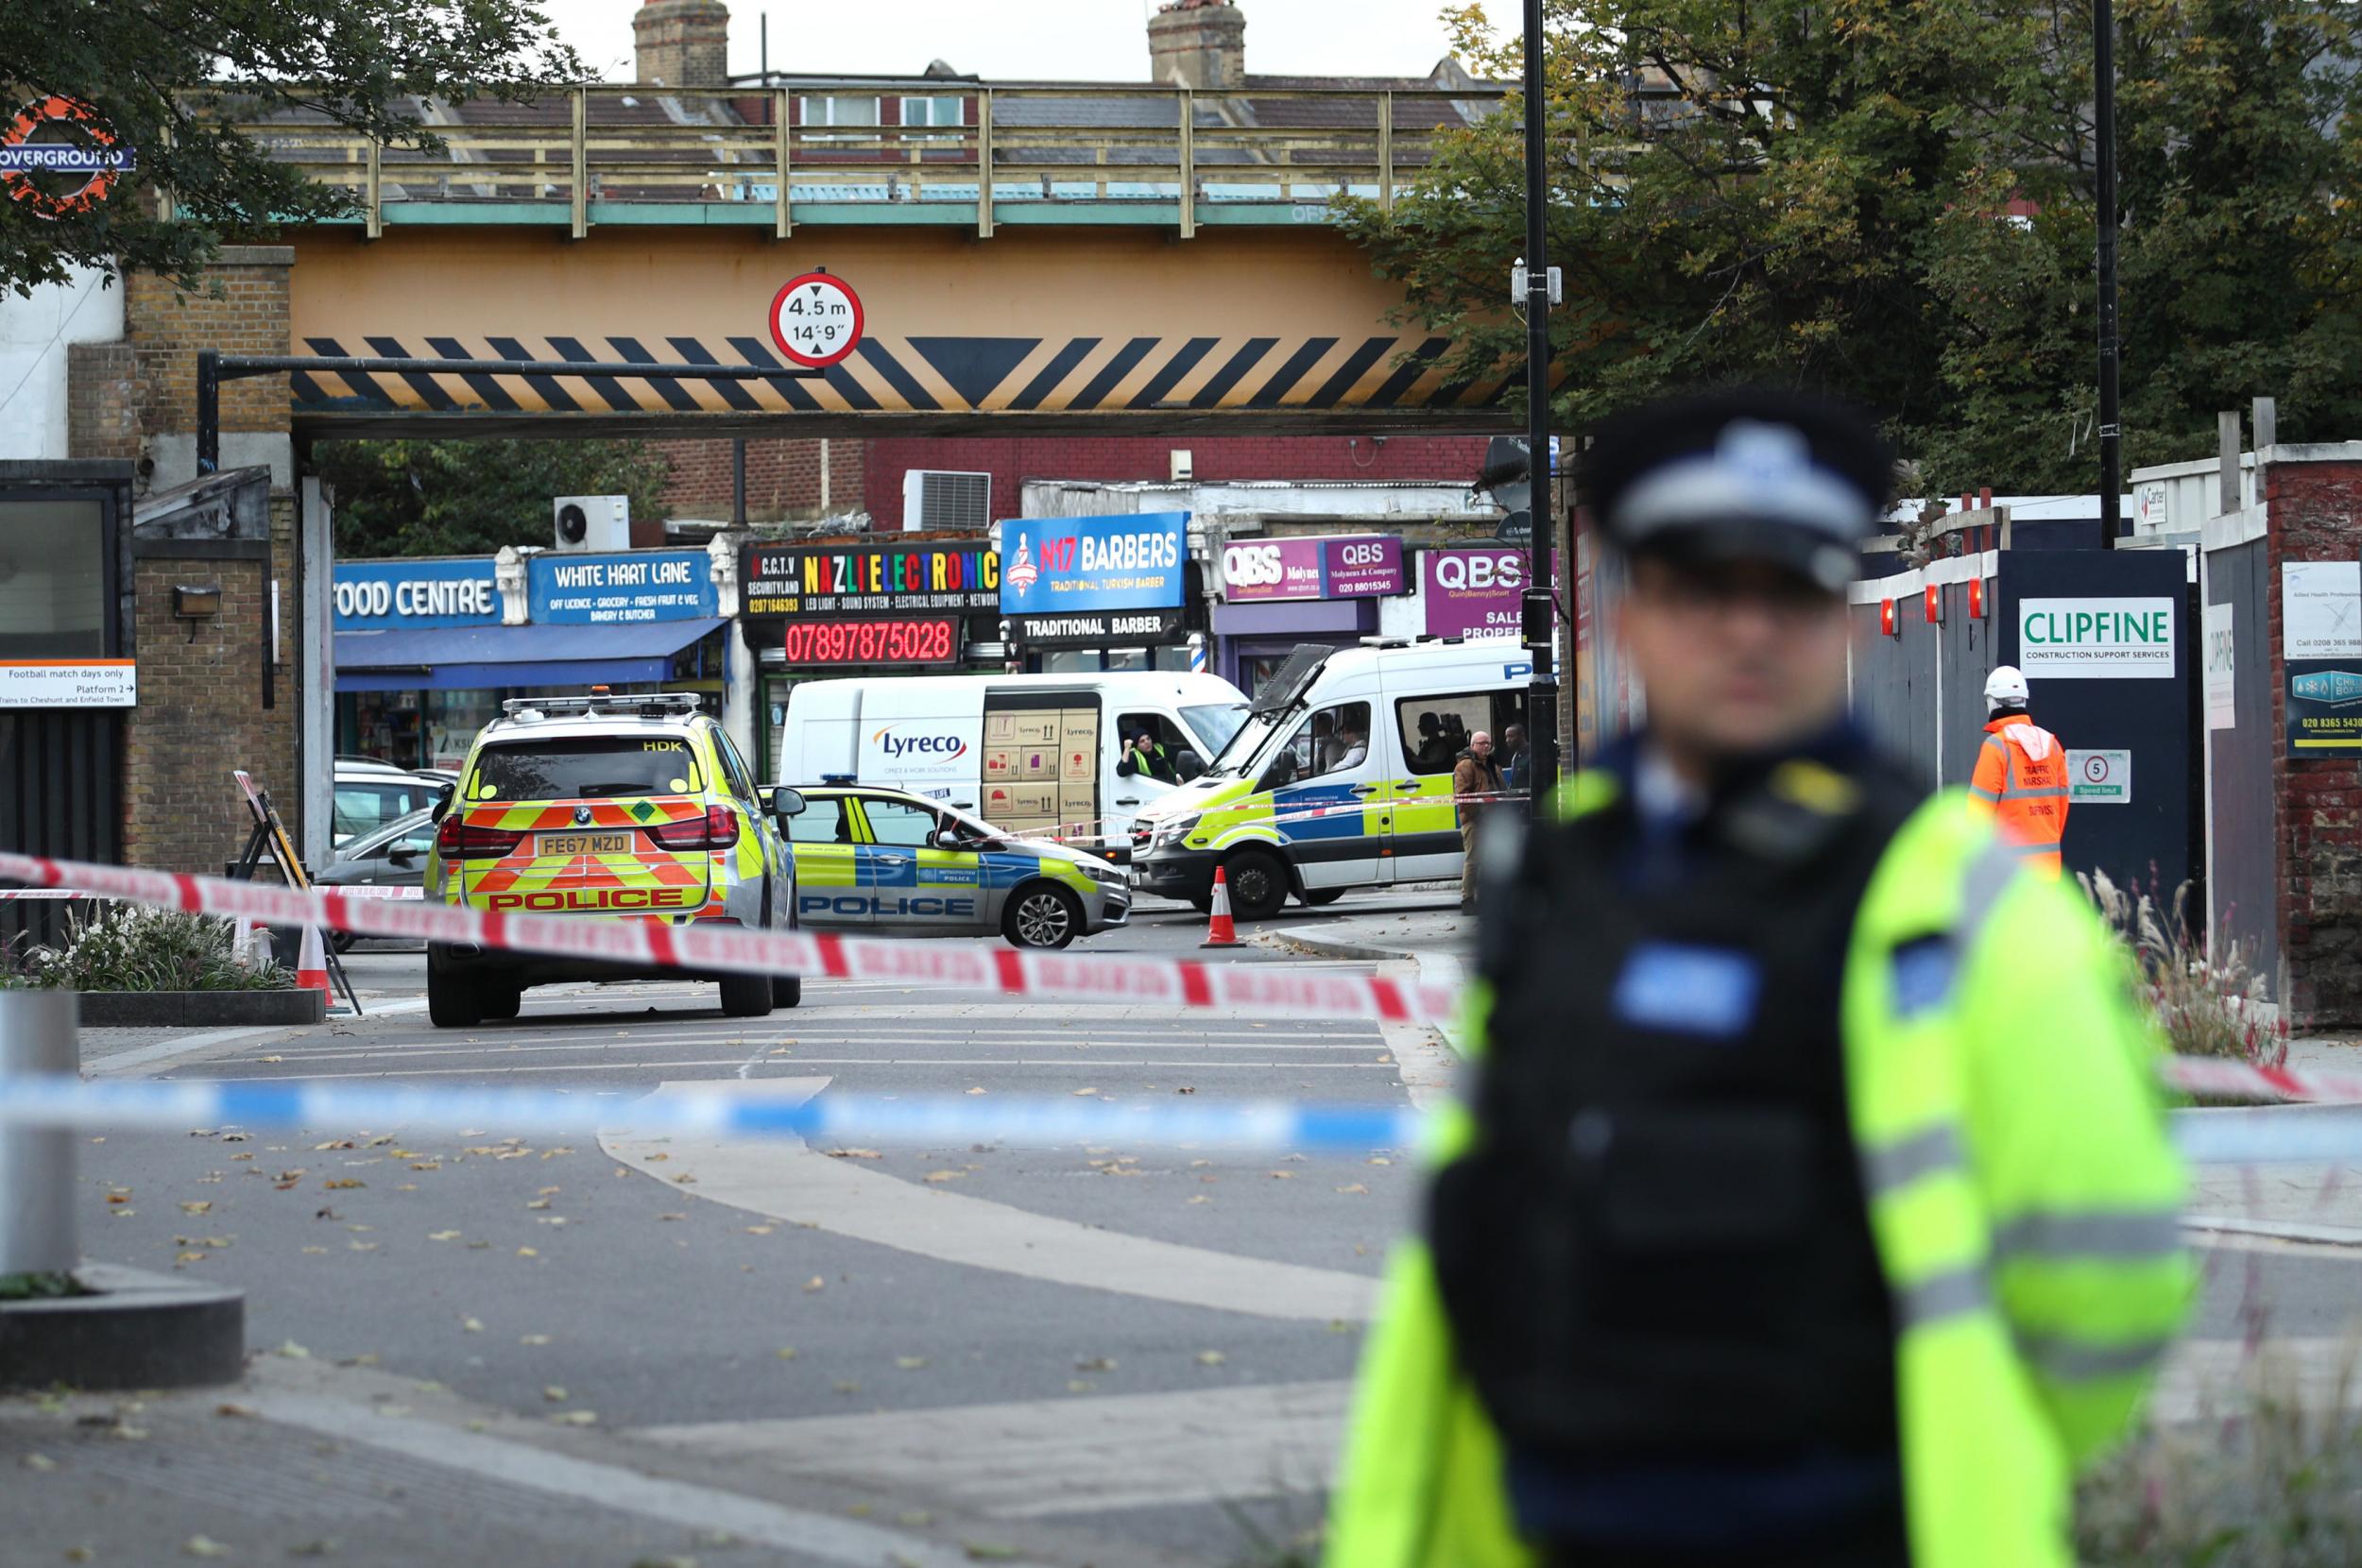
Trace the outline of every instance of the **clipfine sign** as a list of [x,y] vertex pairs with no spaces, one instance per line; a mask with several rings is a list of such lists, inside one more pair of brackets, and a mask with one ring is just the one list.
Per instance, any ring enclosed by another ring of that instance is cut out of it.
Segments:
[[2018,667],[2030,679],[2150,678],[2172,679],[2176,673],[2174,602],[2169,598],[2029,598],[2020,601]]

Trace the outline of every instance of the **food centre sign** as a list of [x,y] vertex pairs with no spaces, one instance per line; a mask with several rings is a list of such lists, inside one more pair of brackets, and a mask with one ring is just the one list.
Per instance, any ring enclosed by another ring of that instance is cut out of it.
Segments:
[[2174,602],[2167,597],[2149,598],[2026,598],[2019,605],[2019,667],[2028,679],[2172,678],[2176,672]]

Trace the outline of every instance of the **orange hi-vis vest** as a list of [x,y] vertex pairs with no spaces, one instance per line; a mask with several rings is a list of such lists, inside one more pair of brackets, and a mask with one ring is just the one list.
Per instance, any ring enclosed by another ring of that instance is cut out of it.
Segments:
[[2069,804],[2067,759],[2061,741],[2021,713],[1989,722],[1973,775],[1970,797],[1994,814],[2006,839],[2018,846],[2028,864],[2053,878],[2062,875],[2061,844]]

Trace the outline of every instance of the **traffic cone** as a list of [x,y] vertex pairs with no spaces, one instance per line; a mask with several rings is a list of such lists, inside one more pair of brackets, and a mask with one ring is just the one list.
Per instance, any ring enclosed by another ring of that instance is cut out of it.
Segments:
[[297,970],[297,987],[323,992],[328,1006],[333,1009],[336,1004],[327,969],[325,956],[318,927],[307,925],[304,929]]
[[1224,868],[1218,865],[1215,870],[1209,907],[1209,925],[1207,938],[1201,944],[1201,947],[1224,947],[1240,946],[1233,921]]

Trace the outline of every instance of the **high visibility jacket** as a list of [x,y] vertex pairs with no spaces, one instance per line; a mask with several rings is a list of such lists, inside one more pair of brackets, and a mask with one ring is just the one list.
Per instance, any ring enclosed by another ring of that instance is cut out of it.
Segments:
[[2069,790],[2065,752],[2058,738],[2020,713],[1989,722],[1972,778],[1970,798],[1996,819],[2005,837],[2017,845],[2028,864],[2055,878],[2062,874],[2060,845],[2067,817]]
[[[2183,1174],[2164,1129],[2152,1063],[2157,1045],[2137,1009],[2123,957],[2081,900],[2052,881],[2020,875],[2018,860],[1948,793],[1921,807],[1891,844],[1866,891],[1850,943],[1840,1002],[1850,1121],[1861,1160],[1874,1241],[1895,1307],[1898,1427],[1913,1568],[2070,1568],[2071,1476],[2124,1432],[2192,1295],[2193,1274],[2176,1231]],[[1425,1246],[1399,1248],[1369,1343],[1332,1510],[1327,1568],[1530,1568],[1535,1553],[1517,1536],[1502,1480],[1502,1441],[1455,1362],[1449,1328]],[[1898,1002],[1893,953],[1943,932],[1956,962],[1943,994]],[[1592,810],[1615,796],[1613,778],[1589,772],[1561,787],[1562,811]],[[1437,1141],[1446,1161],[1470,1145],[1475,1125],[1455,1110]],[[1467,1038],[1481,1052],[1490,996],[1474,987]]]

